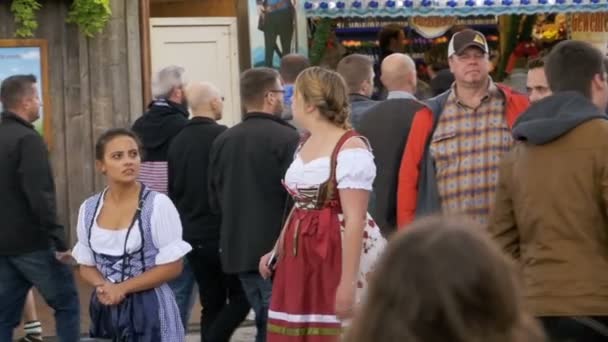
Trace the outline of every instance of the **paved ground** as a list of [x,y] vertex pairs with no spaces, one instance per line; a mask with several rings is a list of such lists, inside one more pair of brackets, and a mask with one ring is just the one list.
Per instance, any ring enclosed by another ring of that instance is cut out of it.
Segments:
[[[76,275],[78,290],[80,296],[81,308],[81,331],[83,334],[87,332],[89,325],[88,305],[90,296],[92,292],[92,288],[86,284]],[[46,304],[42,298],[36,293],[35,294],[38,314],[43,326],[44,336],[55,336],[54,321],[52,311]],[[253,342],[255,339],[255,327],[252,326],[253,322],[249,321],[244,323],[243,327],[236,332],[231,342]],[[192,332],[188,335],[187,342],[199,342],[200,340],[197,330],[197,326],[200,319],[200,305],[197,304],[193,309],[190,325]],[[21,337],[23,331],[20,326],[14,333],[15,338]],[[53,342],[56,340],[50,337],[44,341]]]

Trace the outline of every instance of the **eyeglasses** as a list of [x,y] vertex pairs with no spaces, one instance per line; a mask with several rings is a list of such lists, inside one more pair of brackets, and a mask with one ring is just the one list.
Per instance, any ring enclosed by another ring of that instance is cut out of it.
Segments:
[[276,89],[274,90],[270,90],[267,92],[272,93],[285,93],[285,90],[281,89]]

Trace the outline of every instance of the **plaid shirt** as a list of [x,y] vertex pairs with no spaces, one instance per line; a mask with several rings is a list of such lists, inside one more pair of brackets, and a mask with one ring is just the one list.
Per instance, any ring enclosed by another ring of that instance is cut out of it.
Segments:
[[505,118],[505,112],[504,96],[492,81],[490,82],[487,95],[483,98],[479,107],[471,108],[461,103],[456,96],[456,89],[453,87],[437,124],[437,128],[433,134],[430,149],[436,165],[438,188],[444,213],[453,214],[464,214],[482,224],[486,224],[495,194],[495,189],[498,179],[498,168],[501,156],[511,148],[513,141],[510,129]]

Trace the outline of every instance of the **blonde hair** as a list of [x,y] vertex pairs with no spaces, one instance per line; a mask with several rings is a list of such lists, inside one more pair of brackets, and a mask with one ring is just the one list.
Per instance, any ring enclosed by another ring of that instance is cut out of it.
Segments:
[[350,107],[348,97],[348,91],[344,79],[336,72],[318,67],[310,67],[301,72],[297,78],[295,84],[296,93],[301,95],[303,100],[308,104],[315,106],[319,111],[322,116],[337,126],[346,129],[350,128],[349,118],[350,114]]

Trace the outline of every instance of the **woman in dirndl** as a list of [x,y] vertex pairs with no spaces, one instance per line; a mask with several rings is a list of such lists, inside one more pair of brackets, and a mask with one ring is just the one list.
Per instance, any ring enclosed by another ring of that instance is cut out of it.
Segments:
[[[372,154],[366,141],[349,128],[348,119],[349,113],[348,94],[344,79],[335,72],[316,67],[312,67],[302,72],[296,80],[292,108],[297,125],[310,133],[297,150],[294,160],[285,175],[284,184],[295,203],[274,250],[260,259],[260,273],[266,278],[274,274],[272,295],[268,319],[268,342],[316,341],[320,342],[339,341],[344,323],[352,317],[356,305],[361,299],[374,262],[386,243],[377,227],[367,212],[368,201],[376,170]],[[272,271],[273,256],[277,256],[276,268]]]
[[173,293],[166,283],[180,274],[182,267],[182,257],[192,248],[182,240],[182,228],[177,210],[167,196],[150,190],[137,181],[141,161],[139,140],[130,130],[114,129],[102,134],[96,145],[96,165],[106,177],[107,187],[104,191],[89,198],[82,205],[79,212],[77,228],[78,241],[73,250],[73,255],[80,267],[81,277],[95,288],[90,300],[91,337],[106,340],[125,342],[185,342],[185,334]]

